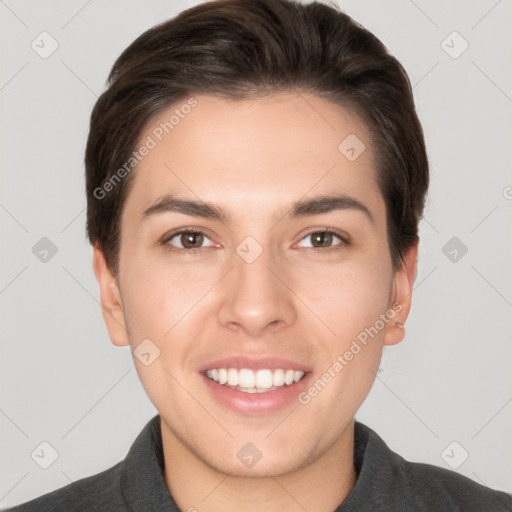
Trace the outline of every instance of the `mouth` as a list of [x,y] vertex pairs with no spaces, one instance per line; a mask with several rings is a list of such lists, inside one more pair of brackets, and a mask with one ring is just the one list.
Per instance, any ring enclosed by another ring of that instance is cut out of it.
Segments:
[[284,359],[266,358],[257,360],[246,357],[237,357],[211,362],[200,370],[200,374],[210,396],[216,404],[232,412],[247,415],[263,415],[278,411],[298,403],[298,396],[307,386],[312,374],[311,368]]

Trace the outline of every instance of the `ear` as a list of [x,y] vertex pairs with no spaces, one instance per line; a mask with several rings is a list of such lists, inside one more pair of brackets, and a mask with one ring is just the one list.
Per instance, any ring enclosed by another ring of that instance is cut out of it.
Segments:
[[395,273],[393,286],[394,290],[393,299],[389,307],[397,312],[395,316],[389,323],[384,336],[384,345],[393,345],[402,341],[405,335],[405,330],[404,326],[409,314],[411,306],[413,285],[416,277],[417,267],[417,262],[418,244],[416,243],[408,249],[404,255],[403,262],[401,266]]
[[95,245],[93,248],[93,265],[95,274],[99,285],[102,310],[103,317],[112,342],[115,346],[124,346],[129,345],[129,340],[123,307],[116,279],[108,267],[103,251]]

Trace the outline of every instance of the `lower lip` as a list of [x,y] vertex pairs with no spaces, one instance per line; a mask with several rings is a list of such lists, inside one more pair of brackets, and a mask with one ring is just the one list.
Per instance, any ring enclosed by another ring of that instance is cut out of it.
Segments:
[[298,395],[306,389],[309,378],[311,374],[308,371],[301,380],[290,385],[286,385],[274,390],[262,393],[248,393],[236,390],[225,385],[221,385],[202,374],[200,374],[213,398],[222,406],[235,412],[250,415],[265,415],[285,408],[291,404],[298,403]]

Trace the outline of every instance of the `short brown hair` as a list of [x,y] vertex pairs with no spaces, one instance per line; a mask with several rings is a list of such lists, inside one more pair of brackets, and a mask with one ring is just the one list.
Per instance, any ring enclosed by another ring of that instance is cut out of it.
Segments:
[[[354,110],[369,128],[377,159],[377,181],[386,204],[388,240],[394,270],[398,269],[408,248],[419,241],[418,224],[423,212],[429,180],[429,169],[422,128],[416,113],[410,81],[403,67],[374,35],[337,8],[316,2],[304,4],[289,0],[219,0],[200,4],[145,32],[126,48],[114,64],[108,78],[108,88],[99,98],[92,112],[85,158],[87,199],[87,232],[90,242],[100,247],[114,275],[118,270],[121,213],[134,173],[123,173],[123,179],[112,181],[129,159],[149,119],[169,106],[194,94],[210,94],[229,99],[246,99],[292,90],[313,94]],[[102,187],[110,181],[107,194]]]

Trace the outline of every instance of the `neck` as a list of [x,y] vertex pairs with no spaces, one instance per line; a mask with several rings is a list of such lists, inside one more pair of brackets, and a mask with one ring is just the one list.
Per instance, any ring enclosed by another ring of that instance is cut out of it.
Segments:
[[228,512],[235,511],[254,512],[264,510],[268,512],[297,511],[332,512],[343,502],[355,485],[357,476],[354,467],[354,422],[350,422],[344,432],[332,446],[316,460],[291,473],[258,478],[235,477],[218,471],[207,465],[178,440],[162,422],[162,436],[165,467],[164,475],[166,483],[175,502],[182,511],[196,512]]

